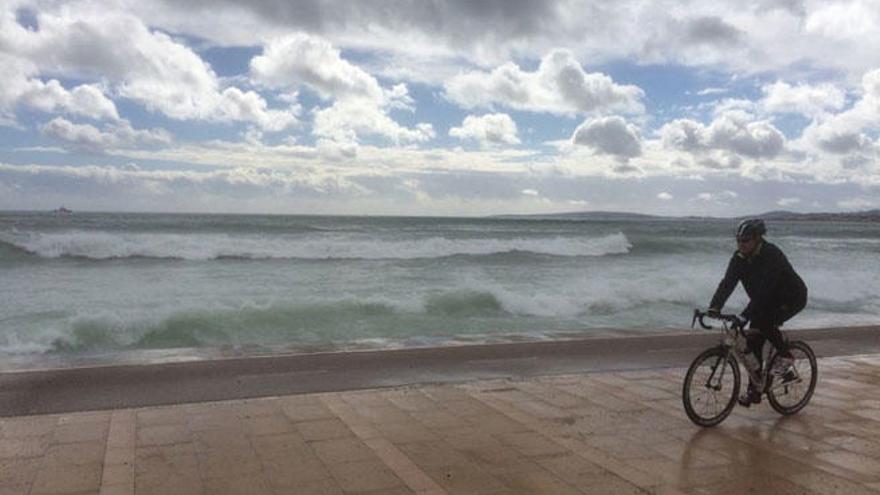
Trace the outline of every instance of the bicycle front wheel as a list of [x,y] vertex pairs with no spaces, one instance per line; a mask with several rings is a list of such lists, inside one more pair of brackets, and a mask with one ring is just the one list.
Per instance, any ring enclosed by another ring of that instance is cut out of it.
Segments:
[[[771,407],[779,413],[785,415],[790,415],[796,413],[806,406],[813,394],[818,376],[817,362],[813,351],[804,341],[789,342],[789,349],[794,359],[793,365],[789,372],[789,376],[770,377],[767,394]],[[779,356],[777,353],[770,364],[771,370]]]
[[691,364],[686,374],[683,386],[682,398],[685,411],[692,422],[703,427],[711,427],[717,425],[729,415],[736,403],[736,396],[740,387],[740,371],[737,363],[728,350],[723,347],[715,347],[702,352]]

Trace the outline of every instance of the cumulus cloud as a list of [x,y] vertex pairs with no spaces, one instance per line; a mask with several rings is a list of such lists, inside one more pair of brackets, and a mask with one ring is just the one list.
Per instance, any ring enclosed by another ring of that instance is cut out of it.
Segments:
[[96,120],[107,119],[120,119],[114,103],[104,95],[103,91],[99,86],[92,84],[86,84],[77,86],[70,91],[66,90],[58,81],[53,79],[46,83],[33,79],[31,87],[22,97],[23,103],[37,109],[47,112],[61,111],[67,113],[91,118]]
[[739,113],[729,112],[712,122],[708,128],[708,137],[707,144],[711,147],[725,149],[750,158],[773,158],[781,152],[785,143],[785,136],[768,121],[750,121],[749,116]]
[[824,125],[821,124],[808,127],[803,134],[822,150],[829,153],[841,155],[865,150],[873,146],[873,141],[862,132],[837,129],[830,125]]
[[433,139],[436,135],[432,125],[427,123],[420,123],[412,128],[403,127],[395,121],[380,107],[370,100],[356,98],[338,100],[332,106],[315,111],[313,134],[319,137],[347,143],[355,143],[361,135],[373,135],[385,137],[396,143],[412,143],[425,142]]
[[595,64],[627,59],[640,63],[676,63],[691,66],[707,63],[716,68],[751,74],[780,70],[796,74],[804,69],[852,74],[877,65],[876,47],[880,41],[880,7],[870,0],[827,2],[795,0],[727,0],[705,3],[671,4],[667,2],[571,0],[542,2],[492,0],[431,2],[429,8],[419,2],[392,0],[381,2],[337,2],[329,4],[324,0],[300,0],[286,3],[275,0],[254,0],[245,3],[233,0],[172,2],[168,0],[123,2],[147,20],[147,24],[170,32],[185,33],[223,45],[255,46],[270,38],[293,32],[308,32],[320,36],[345,49],[381,52],[384,59],[376,62],[398,74],[423,75],[432,71],[435,62],[466,61],[470,66],[493,67],[510,60],[534,60],[556,47],[573,47],[578,59]]
[[875,69],[864,74],[861,80],[861,94],[850,107],[837,113],[817,115],[803,131],[796,144],[812,162],[819,164],[815,166],[815,172],[820,180],[839,180],[843,178],[865,184],[877,184],[880,159],[880,143],[876,138],[877,129],[880,128],[880,69]]
[[875,69],[864,74],[861,81],[862,96],[848,109],[835,114],[815,119],[803,132],[803,139],[806,143],[826,152],[841,155],[868,150],[876,145],[866,132],[873,131],[880,127],[880,69]]
[[331,106],[315,110],[313,134],[320,138],[352,143],[364,135],[382,136],[396,143],[424,142],[434,138],[435,134],[432,124],[420,123],[410,128],[401,125],[389,116],[390,109],[412,110],[414,103],[405,84],[399,84],[387,89],[381,87],[377,79],[362,69],[342,58],[340,51],[332,46],[327,40],[301,33],[297,33],[271,40],[264,46],[263,53],[252,60],[250,66],[251,77],[257,82],[271,88],[293,91],[304,85],[324,99],[333,101]]
[[735,153],[725,150],[711,150],[700,154],[695,159],[695,163],[699,166],[709,169],[718,170],[734,170],[740,168],[744,160]]
[[[265,100],[254,92],[222,87],[211,67],[190,48],[161,31],[152,31],[138,18],[129,14],[83,3],[79,9],[64,9],[39,13],[39,30],[26,29],[8,15],[0,17],[0,45],[34,65],[41,72],[61,74],[67,77],[109,80],[118,95],[141,103],[149,110],[182,120],[204,120],[221,122],[242,121],[252,122],[269,130],[278,130],[296,122],[297,107],[270,111]],[[107,102],[98,99],[93,87],[87,88],[76,95],[71,94],[71,102],[99,102],[105,113],[109,111]]]
[[537,70],[533,72],[525,71],[512,62],[502,65],[490,72],[477,71],[458,75],[445,84],[446,98],[466,108],[501,106],[521,110],[571,115],[614,110],[635,113],[643,111],[642,99],[644,92],[636,86],[616,84],[609,76],[599,73],[587,73],[569,50],[555,49],[543,57]]
[[266,100],[253,91],[244,92],[237,88],[231,87],[222,91],[219,98],[213,104],[213,118],[222,121],[242,121],[255,123],[263,129],[270,132],[283,130],[297,122],[297,115],[300,111],[299,105],[295,105],[289,110],[281,110],[269,109]]
[[710,168],[739,168],[743,157],[759,160],[774,159],[784,150],[786,142],[785,136],[767,120],[755,120],[751,114],[740,110],[729,110],[716,117],[708,126],[691,119],[676,119],[664,125],[659,132],[663,146],[669,149],[686,152],[692,156],[698,164]]
[[668,201],[674,199],[674,196],[667,192],[662,192],[657,195],[657,198],[664,201]]
[[49,113],[59,112],[91,118],[96,120],[105,119],[118,119],[119,117],[115,104],[106,97],[102,88],[94,84],[85,84],[77,86],[70,90],[64,88],[58,80],[53,79],[45,82],[37,77],[38,69],[32,62],[10,54],[0,52],[0,66],[4,67],[0,74],[0,119],[12,123],[15,119],[15,111],[18,106],[23,106]]
[[843,90],[831,84],[810,85],[806,84],[801,84],[793,86],[780,80],[772,84],[766,85],[762,89],[764,96],[760,103],[764,110],[771,113],[799,113],[809,116],[817,116],[827,112],[840,110],[845,106],[846,96]]
[[[840,159],[840,165],[845,171],[855,172],[856,177],[861,176],[868,180],[875,179],[875,183],[877,178],[871,176],[879,170],[872,167],[880,162],[880,154],[876,148],[865,154],[856,153],[845,156]],[[866,172],[868,174],[861,175]]]
[[701,151],[707,148],[707,131],[706,126],[699,122],[692,119],[676,119],[666,124],[661,128],[660,133],[664,146],[673,149],[690,152]]
[[876,32],[880,18],[880,8],[873,2],[856,0],[847,2],[839,2],[819,3],[813,11],[807,16],[804,27],[806,32],[822,36],[829,39],[841,39],[846,40],[855,37],[863,37],[867,39],[876,38]]
[[[506,56],[515,48],[500,40],[523,42],[539,37],[549,23],[567,14],[566,6],[518,0],[491,0],[479,2],[457,1],[435,3],[428,6],[404,0],[394,0],[382,2],[346,2],[329,4],[323,0],[305,0],[292,3],[258,0],[244,4],[230,0],[214,2],[197,0],[184,3],[159,1],[148,6],[137,3],[133,6],[154,23],[172,27],[177,31],[194,32],[203,37],[227,44],[258,44],[263,38],[293,31],[312,32],[349,46],[423,55],[442,55],[452,52],[466,52],[487,61],[495,61]],[[200,22],[199,15],[211,20],[235,18],[236,22],[223,28],[214,22]]]
[[683,31],[685,39],[687,43],[726,44],[732,44],[738,42],[742,34],[740,30],[728,23],[718,16],[703,16],[690,19],[684,22],[685,26]]
[[509,115],[501,113],[496,113],[479,116],[471,115],[464,118],[461,127],[450,128],[449,135],[463,140],[475,140],[483,146],[489,146],[505,144],[514,145],[521,143],[517,136],[517,125]]
[[113,148],[127,148],[143,146],[154,146],[171,144],[172,139],[169,133],[161,129],[141,130],[134,129],[129,122],[125,121],[114,122],[106,126],[104,130],[88,124],[79,124],[71,122],[61,117],[57,117],[41,127],[41,131],[46,135],[62,142],[64,146],[75,150],[93,153],[101,153]]
[[360,97],[379,102],[383,99],[383,91],[375,78],[342,58],[339,50],[334,48],[328,41],[302,33],[298,33],[269,41],[265,46],[262,54],[252,59],[250,66],[253,79],[268,86],[281,89],[295,87],[304,84],[316,92],[324,99],[332,99],[350,97]]
[[576,129],[572,137],[573,144],[586,146],[592,149],[595,153],[610,155],[623,162],[641,155],[642,149],[640,133],[635,125],[627,123],[621,116],[611,116],[592,119],[585,122]]
[[800,198],[794,197],[788,198],[780,198],[777,202],[778,205],[784,207],[788,207],[796,205],[801,202]]

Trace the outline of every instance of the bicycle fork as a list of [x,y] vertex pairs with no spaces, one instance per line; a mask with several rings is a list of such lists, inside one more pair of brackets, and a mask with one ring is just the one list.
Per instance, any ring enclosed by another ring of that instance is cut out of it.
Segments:
[[729,357],[729,348],[724,354],[720,356],[712,367],[712,371],[706,382],[705,387],[713,390],[717,392],[721,390],[721,385],[723,382],[725,372],[727,367],[725,365]]

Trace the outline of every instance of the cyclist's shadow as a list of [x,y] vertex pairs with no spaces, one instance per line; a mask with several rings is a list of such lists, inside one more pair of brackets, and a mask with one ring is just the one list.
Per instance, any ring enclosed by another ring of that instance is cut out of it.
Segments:
[[[768,493],[779,486],[781,476],[777,473],[783,465],[797,464],[789,455],[774,455],[773,452],[782,452],[796,448],[803,448],[811,435],[810,421],[795,416],[777,418],[772,424],[761,421],[745,421],[733,427],[702,428],[694,432],[685,445],[680,465],[679,486],[685,490],[695,487],[711,487],[711,492],[728,493]],[[800,445],[796,439],[802,439],[804,443]]]

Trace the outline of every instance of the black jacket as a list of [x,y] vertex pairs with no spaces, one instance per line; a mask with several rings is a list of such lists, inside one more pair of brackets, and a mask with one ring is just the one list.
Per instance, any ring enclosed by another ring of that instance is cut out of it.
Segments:
[[709,307],[720,311],[735,288],[741,281],[750,301],[743,313],[744,318],[751,319],[757,314],[773,311],[782,304],[803,306],[807,295],[807,287],[801,278],[795,271],[782,251],[775,245],[763,240],[749,257],[737,251],[731,259],[724,277],[719,284],[711,301]]

